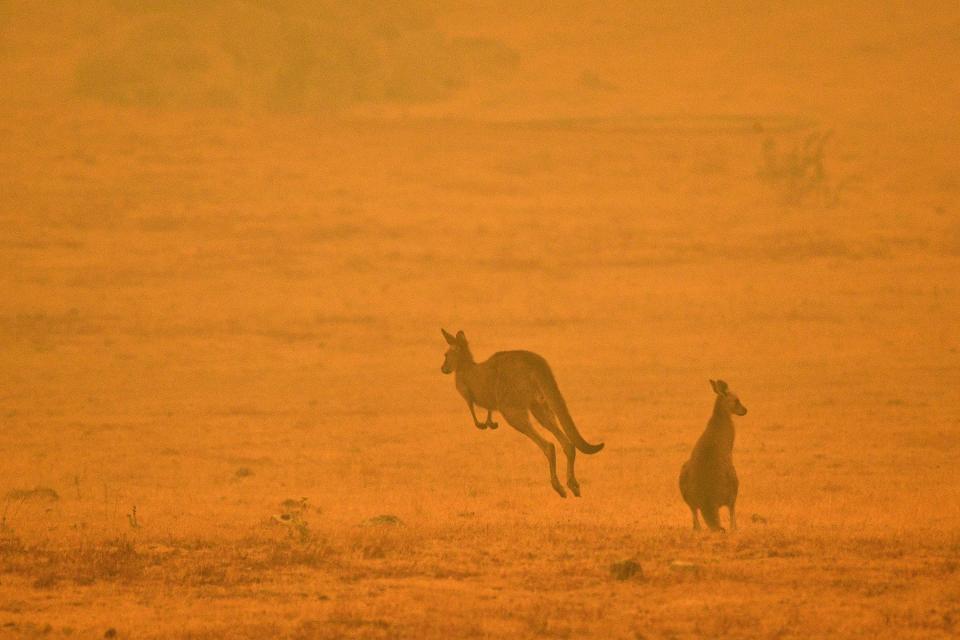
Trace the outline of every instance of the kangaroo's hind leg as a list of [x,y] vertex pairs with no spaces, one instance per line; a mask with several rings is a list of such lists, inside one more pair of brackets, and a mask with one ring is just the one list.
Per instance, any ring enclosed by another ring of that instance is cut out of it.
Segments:
[[575,475],[575,463],[576,449],[569,439],[558,426],[554,412],[546,405],[536,401],[531,407],[531,412],[538,421],[555,436],[563,449],[567,460],[567,485],[575,497],[580,497],[580,487]]
[[684,501],[687,505],[691,512],[692,517],[693,529],[697,531],[701,529],[700,521],[698,515],[700,500],[699,496],[695,495],[691,474],[690,462],[689,461],[682,466],[679,478],[679,488]]
[[542,437],[534,428],[530,421],[527,408],[501,408],[501,413],[509,424],[523,434],[530,438],[541,449],[548,460],[552,486],[561,497],[566,497],[566,493],[559,481],[556,472],[556,457],[555,446]]
[[736,530],[737,528],[735,507],[738,494],[739,482],[735,469],[731,466],[729,473],[729,481],[730,490],[729,505],[730,526],[731,530]]

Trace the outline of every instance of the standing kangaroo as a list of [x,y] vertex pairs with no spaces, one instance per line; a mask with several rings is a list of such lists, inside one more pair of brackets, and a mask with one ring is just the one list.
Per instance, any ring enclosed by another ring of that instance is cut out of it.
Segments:
[[[526,351],[508,351],[496,353],[484,362],[476,363],[463,332],[459,331],[456,336],[441,330],[449,346],[441,370],[445,374],[455,373],[456,389],[466,401],[475,425],[479,429],[496,429],[498,425],[491,420],[493,411],[499,411],[510,425],[534,441],[548,459],[551,483],[555,491],[563,498],[567,495],[557,476],[555,446],[536,431],[528,417],[531,412],[541,425],[554,435],[567,457],[567,485],[576,497],[580,496],[579,484],[574,475],[574,462],[577,449],[588,454],[598,453],[604,444],[591,444],[584,440],[573,421],[553,375],[545,359],[534,353]],[[477,419],[474,404],[487,409],[487,419],[482,423]]]
[[688,461],[683,465],[679,479],[680,492],[691,511],[694,529],[699,531],[700,525],[697,513],[699,508],[708,527],[715,531],[724,531],[719,522],[719,508],[726,505],[729,509],[731,529],[736,529],[735,505],[739,484],[732,457],[735,433],[732,415],[743,416],[748,411],[723,380],[709,380],[716,395],[713,412],[706,429],[697,442]]

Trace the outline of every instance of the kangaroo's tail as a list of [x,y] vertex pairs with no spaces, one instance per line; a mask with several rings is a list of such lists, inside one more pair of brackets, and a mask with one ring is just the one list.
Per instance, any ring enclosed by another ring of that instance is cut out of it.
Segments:
[[724,531],[724,529],[721,525],[719,519],[719,508],[715,505],[703,505],[700,509],[702,515],[705,522],[710,529],[714,531]]
[[586,441],[579,432],[570,414],[565,401],[561,394],[555,379],[548,365],[544,361],[542,369],[537,377],[537,381],[548,404],[558,418],[562,429],[577,449],[587,454],[594,454],[604,449],[604,443],[592,444]]

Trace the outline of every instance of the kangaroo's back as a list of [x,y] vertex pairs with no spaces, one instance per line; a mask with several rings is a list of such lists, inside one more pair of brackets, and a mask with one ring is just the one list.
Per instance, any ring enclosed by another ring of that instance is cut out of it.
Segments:
[[536,353],[524,350],[511,350],[507,351],[500,351],[493,354],[481,365],[489,367],[495,371],[498,379],[519,382],[526,378],[530,378],[543,371],[549,371],[549,366],[544,358]]
[[580,433],[570,413],[551,368],[543,357],[530,351],[516,350],[495,353],[487,362],[496,372],[495,377],[498,388],[498,402],[503,406],[514,406],[525,409],[544,408],[556,416],[563,430],[578,450],[590,454],[596,453],[603,449],[604,443],[592,444],[585,440]]
[[549,368],[544,358],[532,352],[520,350],[495,352],[485,361],[479,363],[478,367],[484,371],[484,381],[497,395],[498,405],[505,403],[518,406],[529,406],[537,397],[539,388],[538,381]]

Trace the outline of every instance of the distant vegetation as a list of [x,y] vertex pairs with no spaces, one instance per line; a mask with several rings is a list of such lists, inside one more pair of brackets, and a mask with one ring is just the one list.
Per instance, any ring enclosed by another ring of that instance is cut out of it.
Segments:
[[[335,110],[366,102],[416,103],[440,99],[480,78],[502,77],[517,66],[518,55],[497,40],[450,37],[443,33],[421,3],[323,0],[315,2],[282,2],[278,0],[216,0],[200,3],[177,0],[160,3],[85,0],[77,4],[76,20],[59,15],[78,40],[65,50],[75,51],[73,90],[79,95],[108,103],[153,106],[242,106],[289,110]],[[52,21],[35,19],[27,23],[45,30]],[[18,5],[22,15],[33,11],[25,5]]]

